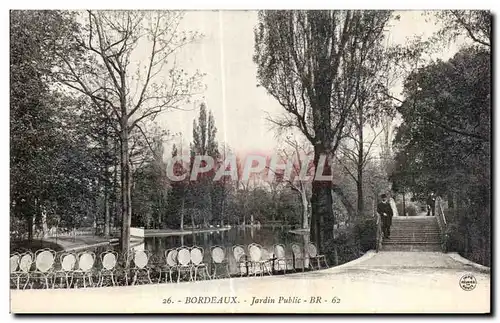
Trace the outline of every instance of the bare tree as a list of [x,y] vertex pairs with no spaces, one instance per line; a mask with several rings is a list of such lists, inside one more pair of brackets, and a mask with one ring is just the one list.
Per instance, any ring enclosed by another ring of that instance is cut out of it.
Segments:
[[299,194],[302,206],[302,228],[305,229],[309,228],[310,206],[311,182],[308,178],[314,171],[314,165],[312,161],[314,153],[310,144],[306,141],[302,141],[302,142],[291,136],[287,136],[284,141],[288,147],[281,149],[281,158],[284,163],[291,163],[290,177],[285,175],[286,170],[280,171],[279,172],[271,168],[269,170],[279,174],[282,181],[286,183],[291,189]]
[[78,42],[88,59],[87,61],[69,61],[62,52],[59,58],[63,63],[58,73],[59,80],[66,86],[87,96],[91,101],[105,116],[114,121],[113,127],[119,135],[120,146],[121,202],[122,229],[121,234],[121,251],[127,252],[129,248],[131,217],[131,175],[129,138],[132,131],[148,120],[154,120],[160,113],[169,109],[177,109],[200,89],[200,74],[189,75],[177,65],[175,55],[181,48],[198,39],[198,33],[179,31],[179,25],[184,13],[175,11],[87,11],[85,24]]
[[[359,80],[356,98],[354,105],[354,110],[350,117],[345,139],[340,148],[340,155],[337,159],[342,165],[348,174],[356,184],[357,192],[357,212],[358,216],[364,216],[363,172],[366,165],[371,157],[371,152],[374,144],[379,136],[384,131],[376,129],[382,122],[384,116],[392,115],[392,102],[386,95],[390,82],[389,77],[391,70],[390,64],[393,57],[383,48],[383,44],[380,41],[373,44],[366,52],[366,57],[363,64],[360,68],[358,76]],[[372,135],[368,137],[366,133],[367,128],[371,129]]]
[[492,12],[485,10],[444,10],[436,13],[435,16],[444,26],[437,32],[438,39],[440,38],[448,41],[453,40],[463,33],[475,43],[490,48],[491,46],[491,32]]
[[363,174],[364,176],[364,170],[367,164],[370,160],[373,146],[379,136],[383,130],[377,131],[372,127],[372,135],[370,140],[366,140],[365,130],[362,127],[356,126],[356,133],[349,135],[348,139],[351,139],[354,144],[354,149],[346,144],[342,144],[339,150],[340,156],[337,156],[337,160],[349,176],[356,184],[357,196],[357,215],[361,217],[364,213]]

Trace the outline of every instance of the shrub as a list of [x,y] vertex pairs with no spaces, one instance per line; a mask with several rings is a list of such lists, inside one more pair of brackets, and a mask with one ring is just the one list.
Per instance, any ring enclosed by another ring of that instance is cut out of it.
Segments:
[[[414,216],[418,215],[418,209],[416,205],[411,203],[406,203],[405,208],[405,210],[409,217],[410,216]],[[404,212],[403,211],[403,206],[402,202],[398,202],[396,205],[398,212],[399,215],[401,216],[405,216]]]
[[365,251],[376,249],[376,220],[373,218],[362,218],[354,222],[351,226],[337,230],[334,239],[328,241],[324,247],[326,257],[330,265],[339,265],[353,260],[360,257]]
[[449,209],[444,212],[448,223],[444,244],[447,252],[456,252],[460,254],[464,257],[470,260],[484,265],[489,266],[491,262],[491,257],[490,220],[489,215],[485,210],[477,209],[456,209],[455,211]]
[[343,229],[336,232],[335,238],[327,242],[324,247],[326,257],[330,266],[339,265],[350,261],[357,258],[359,253],[358,245],[354,241],[351,230],[347,229]]
[[447,252],[454,252],[463,253],[464,247],[464,243],[460,234],[458,225],[455,223],[449,223],[446,230],[444,239],[445,240],[441,242],[444,244],[444,250]]
[[356,238],[359,243],[359,247],[361,252],[365,252],[369,250],[376,250],[376,235],[377,231],[376,218],[364,218],[359,220],[354,223],[354,234]]

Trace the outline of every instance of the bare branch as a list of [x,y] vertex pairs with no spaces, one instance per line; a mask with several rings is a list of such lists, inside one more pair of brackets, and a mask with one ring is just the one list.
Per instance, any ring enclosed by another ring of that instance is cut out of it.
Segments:
[[454,15],[457,20],[458,23],[464,28],[471,39],[476,42],[482,45],[489,47],[491,47],[491,44],[487,42],[481,40],[475,36],[471,28],[471,27],[463,18],[459,13],[460,12],[456,10],[452,10],[452,14]]

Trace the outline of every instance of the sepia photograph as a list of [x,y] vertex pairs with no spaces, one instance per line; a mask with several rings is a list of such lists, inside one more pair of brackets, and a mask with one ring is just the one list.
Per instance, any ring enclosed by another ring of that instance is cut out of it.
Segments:
[[23,10],[9,10],[9,168],[10,312],[14,314],[60,313],[327,314],[491,314],[492,218],[492,12],[488,10],[286,10],[124,10]]

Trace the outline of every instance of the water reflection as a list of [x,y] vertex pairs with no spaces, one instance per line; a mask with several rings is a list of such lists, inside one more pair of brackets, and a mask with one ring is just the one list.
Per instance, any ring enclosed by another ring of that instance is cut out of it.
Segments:
[[302,247],[308,241],[309,236],[296,235],[288,232],[288,229],[278,228],[259,228],[252,227],[248,228],[233,228],[227,231],[213,232],[209,232],[178,236],[160,237],[149,237],[144,240],[144,248],[152,254],[162,256],[165,250],[182,246],[191,246],[196,245],[204,248],[204,261],[210,264],[210,248],[215,245],[225,247],[230,268],[231,273],[237,273],[237,268],[236,263],[233,256],[231,247],[235,245],[242,245],[246,246],[251,243],[255,243],[259,244],[270,253],[272,253],[273,245],[278,243],[286,245],[286,258],[292,258],[291,243],[299,243]]

